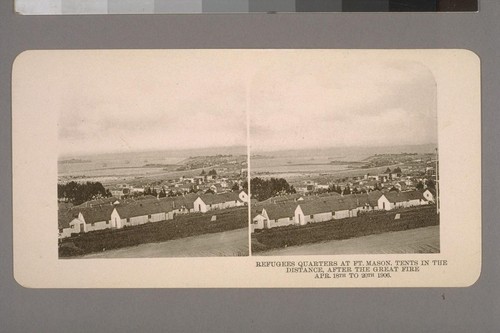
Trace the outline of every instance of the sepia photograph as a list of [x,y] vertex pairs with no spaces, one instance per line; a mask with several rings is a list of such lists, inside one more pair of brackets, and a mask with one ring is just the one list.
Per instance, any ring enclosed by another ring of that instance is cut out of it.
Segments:
[[499,332],[500,323],[499,254],[500,178],[495,170],[500,162],[500,56],[499,22],[500,0],[15,0],[0,2],[0,126],[2,189],[0,235],[1,332],[103,331],[108,332],[340,332],[344,333],[423,332]]
[[305,52],[301,55],[292,54],[285,58],[269,55],[269,61],[256,71],[250,95],[250,161],[252,205],[252,255],[271,255],[275,256],[398,253],[440,253],[439,222],[439,172],[437,118],[437,93],[436,80],[428,67],[417,61],[394,57],[335,58],[327,57],[320,52]]
[[[58,288],[115,287],[359,287],[466,286],[477,280],[481,269],[480,170],[480,79],[478,57],[467,50],[316,50],[296,49],[212,50],[87,50],[27,51],[17,57],[13,70],[13,158],[15,278],[21,285]],[[463,201],[464,188],[474,195]]]
[[58,249],[60,258],[101,258],[243,256],[248,255],[248,221],[247,168],[245,88],[237,71],[224,71],[229,64],[222,59],[202,56],[196,53],[180,56],[176,51],[144,57],[117,57],[109,53],[60,57],[54,74],[61,87],[54,105],[58,114],[58,145],[59,149],[57,194],[58,208]]

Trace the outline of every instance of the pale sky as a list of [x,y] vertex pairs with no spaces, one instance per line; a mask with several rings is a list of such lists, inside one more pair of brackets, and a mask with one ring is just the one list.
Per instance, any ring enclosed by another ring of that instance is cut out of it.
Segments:
[[59,127],[60,154],[96,153],[170,149],[182,149],[246,145],[247,131],[245,104],[246,93],[241,71],[232,60],[191,51],[189,54],[178,52],[115,53],[110,52],[61,57],[58,63],[61,85]]
[[47,92],[47,97],[59,111],[59,154],[76,154],[247,145],[247,109],[250,120],[250,142],[254,150],[296,149],[313,147],[406,145],[437,142],[436,91],[434,77],[426,66],[397,56],[375,57],[364,54],[349,55],[338,51],[228,50],[167,50],[163,51],[109,51],[61,52],[51,58],[51,81],[59,84]]
[[272,60],[262,67],[254,77],[250,97],[251,121],[250,134],[252,150],[269,150],[360,146],[390,146],[437,143],[437,122],[436,85],[434,77],[428,68],[420,63],[392,57],[368,56],[335,57],[319,52],[300,57],[296,56]]

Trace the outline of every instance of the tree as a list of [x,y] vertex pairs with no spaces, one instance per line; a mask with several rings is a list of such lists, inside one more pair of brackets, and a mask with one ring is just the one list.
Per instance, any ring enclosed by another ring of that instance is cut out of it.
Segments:
[[237,184],[239,183],[234,183],[232,187],[231,188],[232,191],[234,192],[238,192],[240,189],[239,185]]
[[105,189],[103,185],[99,182],[93,182],[79,183],[72,181],[65,184],[58,184],[58,198],[64,199],[74,204],[75,205],[79,205],[84,202],[94,199],[111,196],[111,192]]
[[398,167],[394,169],[393,172],[394,173],[402,174],[400,173],[402,173],[402,169],[401,171],[400,167]]
[[391,173],[391,169],[388,167],[385,171],[386,175],[387,174]]
[[351,194],[351,190],[349,186],[346,186],[344,189],[344,190],[343,194],[346,195]]
[[210,176],[216,176],[217,174],[216,170],[214,169],[213,169],[209,171],[208,174]]
[[416,186],[416,187],[418,190],[422,190],[424,187],[424,183],[423,185],[422,181],[419,181]]
[[152,191],[151,190],[151,195],[155,197],[159,196],[158,195],[157,191],[154,187]]
[[203,193],[208,194],[215,194],[215,193],[212,189],[208,189]]
[[162,189],[159,193],[158,197],[161,198],[163,198],[167,196],[166,192],[164,188],[162,188]]
[[[260,201],[265,200],[273,196],[281,194],[285,194],[296,193],[295,189],[283,178],[276,178],[264,179],[257,177],[250,180],[250,191],[253,197]],[[243,185],[244,189],[246,184]]]
[[435,189],[435,183],[432,179],[428,179],[426,182],[426,184],[427,188],[431,189]]
[[204,176],[206,173],[204,169],[203,169],[200,174],[200,176]]

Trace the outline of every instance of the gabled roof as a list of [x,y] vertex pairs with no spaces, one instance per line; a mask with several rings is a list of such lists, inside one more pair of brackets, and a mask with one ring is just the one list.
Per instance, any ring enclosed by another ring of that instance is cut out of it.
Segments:
[[208,205],[213,204],[217,204],[226,202],[237,201],[241,201],[239,197],[239,193],[235,192],[226,192],[228,193],[214,194],[204,194],[200,196],[199,196],[204,203]]
[[[341,196],[341,194],[336,192],[326,192],[328,193],[323,193],[316,195],[319,197],[337,197],[337,198]],[[306,197],[306,199],[308,198],[310,197]]]
[[312,197],[315,198],[298,203],[305,215],[312,215],[322,213],[332,212],[345,210],[349,210],[364,206],[367,204],[373,207],[377,205],[378,198],[382,197],[382,193],[378,191],[374,191],[367,194],[356,194],[340,196],[320,197]]
[[407,192],[390,192],[384,193],[384,195],[387,199],[388,201],[392,203],[403,202],[411,200],[425,200],[421,191],[409,191]]
[[376,191],[372,191],[367,194],[368,196],[370,205],[375,206],[379,205],[378,204],[378,200],[383,194],[381,191],[377,190]]
[[199,195],[195,193],[191,193],[184,195],[180,196],[168,197],[161,198],[158,200],[162,206],[165,212],[169,212],[175,210],[183,208],[190,209],[194,209],[194,202],[198,197]]
[[111,218],[111,214],[114,208],[114,206],[110,205],[105,205],[107,206],[96,207],[81,209],[80,211],[85,219],[85,223],[87,224],[105,221],[109,221]]
[[402,195],[400,195],[400,192],[394,191],[390,191],[385,193],[384,194],[385,198],[390,202],[393,203],[406,201],[406,196]]
[[74,207],[68,210],[59,209],[58,220],[58,224],[59,228],[68,228],[71,221],[81,212],[87,224],[105,221],[109,221],[114,208],[116,208],[121,218],[126,218],[161,213],[165,213],[182,208],[193,209],[193,202],[199,196],[196,194],[190,194],[185,196],[169,197],[158,199],[152,196],[148,196],[136,199],[129,199],[117,205],[113,205],[109,204],[105,205],[89,207]]
[[175,205],[175,209],[177,209],[183,207],[189,209],[193,209],[194,207],[194,202],[197,198],[199,195],[195,193],[190,193],[183,196],[179,196],[175,197],[173,201]]
[[279,219],[284,218],[294,217],[295,213],[295,210],[297,206],[297,203],[293,202],[283,202],[285,203],[272,204],[264,205],[263,208],[266,212],[269,219],[271,220],[275,220]]
[[95,207],[95,206],[112,205],[115,201],[120,200],[115,197],[106,197],[108,198],[103,198],[91,200],[74,207],[84,208]]
[[295,201],[304,196],[303,195],[298,193],[297,193],[293,194],[289,194],[271,197],[261,202],[266,203],[275,203]]
[[423,193],[417,190],[413,191],[403,192],[400,193],[403,194],[407,197],[407,200],[425,200],[425,198],[423,195]]
[[436,190],[432,188],[427,188],[421,193],[423,193],[428,190],[433,196],[436,196]]
[[84,219],[86,224],[88,224],[105,221],[106,222],[110,220],[111,216],[114,206],[109,204],[104,206],[84,207],[79,207],[81,206],[74,207],[68,210],[59,210],[58,215],[58,228],[68,228],[71,221],[79,216],[79,213],[81,213]]
[[321,213],[325,213],[332,212],[332,208],[333,206],[330,201],[325,200],[321,200],[317,199],[319,200],[312,200],[301,202],[299,205],[304,215],[312,215]]
[[156,200],[146,201],[145,200],[123,205],[117,205],[116,209],[121,218],[128,218],[147,215],[160,213],[165,212],[164,205],[160,204],[160,200],[154,199]]
[[78,217],[78,211],[73,208],[72,209],[66,210],[59,210],[58,213],[58,227],[59,229],[68,228],[70,223],[74,218]]
[[358,200],[350,195],[345,195],[345,196],[337,198],[331,198],[331,199],[327,201],[330,211],[334,212],[335,211],[350,210],[363,205],[364,204],[360,204]]
[[141,201],[156,200],[158,199],[154,196],[150,195],[145,195],[143,196],[133,197],[124,199],[120,201],[119,202],[123,204],[127,204],[134,203]]

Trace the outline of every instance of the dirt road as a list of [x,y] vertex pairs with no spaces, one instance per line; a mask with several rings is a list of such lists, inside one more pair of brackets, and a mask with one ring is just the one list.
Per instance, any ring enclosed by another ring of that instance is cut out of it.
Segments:
[[240,229],[223,232],[190,237],[159,243],[154,243],[144,244],[133,247],[124,248],[86,255],[82,258],[146,258],[169,257],[204,257],[227,256],[241,256],[248,255],[248,228]]
[[410,253],[439,253],[439,226],[426,227],[402,231],[392,232],[342,240],[329,241],[325,242],[307,245],[297,246],[255,253],[254,256],[275,256],[298,255],[315,255],[358,254],[378,254],[385,253],[389,254]]

